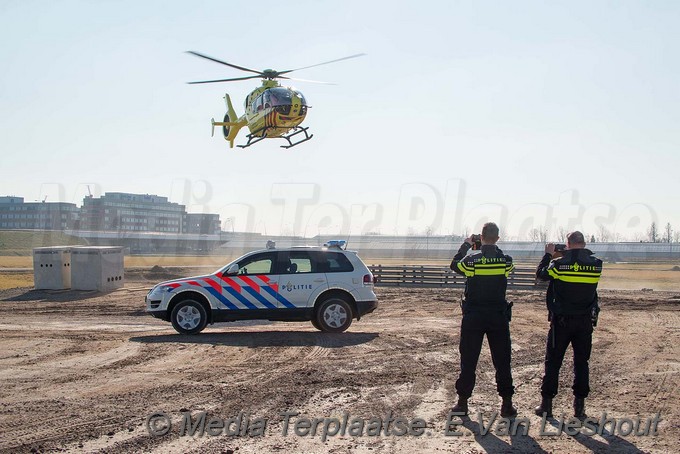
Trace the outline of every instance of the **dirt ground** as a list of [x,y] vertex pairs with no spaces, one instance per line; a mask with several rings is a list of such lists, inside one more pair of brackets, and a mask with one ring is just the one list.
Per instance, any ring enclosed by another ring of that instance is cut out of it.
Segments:
[[[655,452],[680,452],[680,350],[680,292],[601,291],[603,311],[595,332],[591,369],[591,396],[586,402],[590,416],[647,419],[660,412],[657,436],[613,435],[541,435],[541,420],[530,411],[538,402],[545,337],[548,326],[541,292],[509,292],[515,304],[512,325],[514,375],[519,416],[529,419],[528,434],[506,435],[495,433],[499,426],[482,436],[478,412],[487,424],[499,407],[490,355],[485,344],[478,368],[477,385],[470,403],[472,418],[459,426],[462,436],[444,436],[446,418],[455,398],[454,382],[458,372],[459,290],[379,288],[380,309],[352,325],[347,333],[332,335],[318,332],[308,323],[243,322],[210,326],[201,336],[178,336],[168,323],[154,319],[143,312],[143,297],[152,284],[169,277],[140,272],[127,273],[126,288],[114,292],[34,291],[25,287],[0,291],[0,452],[50,452],[259,453],[272,452],[339,453],[446,452],[467,453],[496,452]],[[387,417],[422,418],[428,423],[423,435],[342,436],[296,435],[291,426],[301,418],[341,418],[346,411],[350,418]],[[212,417],[226,419],[246,412],[251,420],[267,418],[263,436],[180,436],[180,422],[187,409],[195,416],[202,410]],[[555,402],[555,414],[571,415],[571,358],[568,352],[562,372],[560,393]],[[168,435],[152,437],[147,430],[146,417],[159,410],[168,414],[174,426]],[[298,411],[284,437],[280,414],[285,411]]]

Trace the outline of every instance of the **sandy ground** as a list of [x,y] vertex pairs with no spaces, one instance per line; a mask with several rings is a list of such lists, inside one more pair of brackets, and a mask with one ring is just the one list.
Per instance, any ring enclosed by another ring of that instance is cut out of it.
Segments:
[[[591,372],[591,398],[586,402],[589,415],[647,419],[660,412],[658,436],[608,435],[547,436],[540,433],[541,420],[530,411],[537,404],[547,322],[541,292],[511,292],[515,305],[512,326],[514,375],[519,416],[528,418],[528,435],[497,434],[498,424],[486,435],[480,434],[479,411],[487,425],[499,405],[490,357],[486,344],[478,368],[477,386],[471,402],[472,418],[459,427],[464,436],[444,436],[445,422],[455,398],[454,383],[458,371],[459,293],[450,290],[377,288],[381,303],[378,310],[352,325],[346,334],[321,334],[308,323],[238,323],[213,325],[199,336],[178,336],[168,324],[143,313],[143,297],[151,284],[169,276],[128,274],[126,288],[108,294],[68,291],[33,291],[27,288],[0,290],[0,452],[83,452],[226,453],[303,452],[308,453],[445,452],[468,453],[493,452],[680,452],[680,367],[678,345],[680,338],[680,292],[602,291],[603,311],[595,333]],[[387,413],[407,419],[422,418],[428,425],[422,435],[332,436],[322,442],[321,433],[298,437],[291,427],[284,437],[280,413],[294,410],[308,418],[342,418],[344,411],[352,418],[384,417]],[[226,420],[246,411],[251,419],[267,418],[263,436],[179,436],[182,412],[187,410]],[[561,375],[561,391],[555,403],[555,413],[571,415],[571,366],[569,352]],[[173,430],[165,436],[151,437],[145,424],[148,414],[165,411],[173,422]]]

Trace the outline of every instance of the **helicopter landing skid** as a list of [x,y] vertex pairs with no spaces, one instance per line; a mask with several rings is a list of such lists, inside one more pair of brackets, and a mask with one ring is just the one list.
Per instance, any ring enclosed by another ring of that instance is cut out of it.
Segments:
[[255,136],[252,134],[248,134],[247,136],[248,140],[246,144],[244,145],[237,145],[237,147],[242,148],[246,148],[267,138],[266,136]]
[[[313,137],[313,134],[308,134],[307,130],[310,129],[307,127],[295,127],[293,133],[283,136],[278,137],[288,141],[288,145],[281,145],[281,147],[287,149],[293,147],[309,140]],[[240,148],[246,148],[259,142],[267,138],[266,135],[258,136],[254,135],[259,134],[263,130],[259,130],[253,133],[247,135],[248,140],[246,144],[242,145],[236,145]],[[304,132],[305,138],[300,140],[296,142],[292,142],[291,138],[299,134]],[[264,128],[267,129],[273,129],[271,128]]]
[[[308,127],[302,128],[304,127],[295,127],[294,132],[288,135],[280,137],[288,141],[289,145],[283,145],[280,147],[287,149],[300,144],[309,140],[314,136],[307,133]],[[305,138],[298,141],[294,143],[290,139],[300,133],[304,133]]]

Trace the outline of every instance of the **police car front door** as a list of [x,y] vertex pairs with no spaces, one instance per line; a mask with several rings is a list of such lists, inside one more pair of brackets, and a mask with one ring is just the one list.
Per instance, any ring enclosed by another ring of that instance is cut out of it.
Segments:
[[306,308],[314,304],[314,298],[322,291],[328,288],[325,274],[317,272],[317,267],[310,253],[306,251],[293,251],[287,252],[281,251],[279,257],[279,264],[278,275],[279,285],[279,307],[289,309]]
[[239,269],[237,275],[224,275],[222,278],[225,284],[222,296],[230,303],[229,308],[237,310],[274,310],[278,309],[277,276],[272,274],[276,263],[276,252],[266,252],[249,256],[239,262]]

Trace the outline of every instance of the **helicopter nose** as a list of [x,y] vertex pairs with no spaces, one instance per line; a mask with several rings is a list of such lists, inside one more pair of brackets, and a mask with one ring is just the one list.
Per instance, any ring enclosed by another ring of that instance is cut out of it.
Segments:
[[285,105],[280,105],[276,107],[277,112],[282,114],[287,115],[290,113],[291,109],[292,106],[289,104]]

